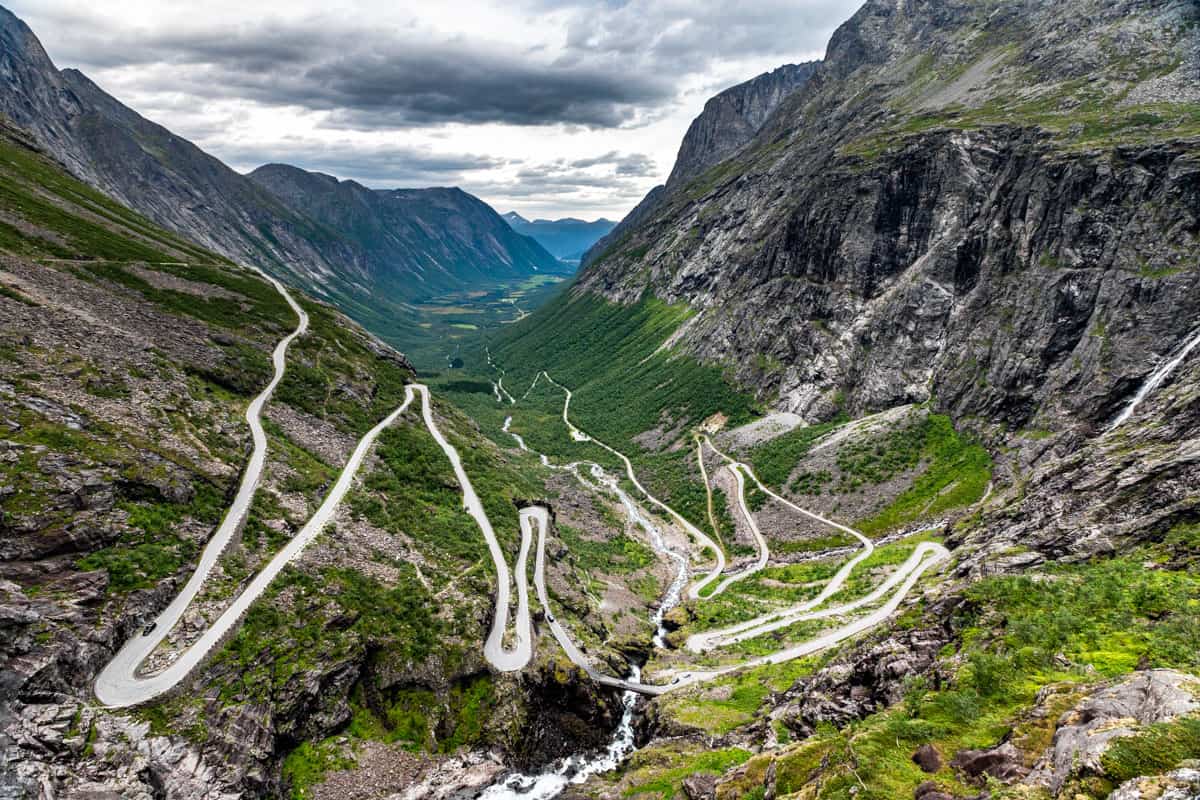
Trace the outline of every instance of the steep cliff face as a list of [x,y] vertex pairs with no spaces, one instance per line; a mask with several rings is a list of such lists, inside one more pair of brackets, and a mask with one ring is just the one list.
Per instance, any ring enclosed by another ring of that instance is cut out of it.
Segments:
[[[1174,409],[1191,401],[1161,389],[1128,424],[1118,447],[1104,430],[1153,371],[1195,335],[1200,307],[1200,9],[1181,2],[988,3],[963,0],[871,2],[833,36],[826,59],[806,84],[784,101],[746,148],[673,190],[581,275],[578,289],[629,304],[649,293],[697,310],[673,346],[727,369],[763,400],[815,422],[844,411],[855,417],[904,403],[929,401],[990,442],[1014,505],[979,534],[1000,547],[1018,541],[1059,557],[1114,547],[1121,537],[1163,527],[1187,512],[1184,497],[1164,488],[1195,479],[1187,452],[1166,452],[1156,414],[1172,414],[1172,436],[1193,442],[1199,431]],[[1114,454],[1123,446],[1147,457],[1124,462]],[[1116,502],[1105,481],[1120,481],[1126,488]],[[1067,509],[1054,496],[1074,487]],[[1172,381],[1185,381],[1187,361]]]
[[[1182,3],[1096,3],[1086,14],[1039,2],[986,14],[982,2],[870,3],[834,36],[824,67],[773,116],[750,148],[677,190],[616,249],[582,275],[581,286],[627,301],[646,291],[702,309],[681,341],[692,352],[735,364],[740,378],[783,407],[817,419],[829,415],[840,392],[851,411],[863,412],[937,395],[948,407],[1016,427],[1031,422],[1045,405],[1095,421],[1110,413],[1158,355],[1184,339],[1195,300],[1196,184],[1197,85],[1196,8]],[[1076,91],[1080,74],[1096,75],[1089,88]]]
[[674,166],[666,184],[655,188],[607,235],[598,241],[584,256],[585,265],[593,262],[609,249],[614,247],[652,213],[669,193],[684,185],[693,178],[724,160],[752,141],[760,129],[779,105],[813,76],[820,62],[785,65],[725,90],[707,101],[702,112],[690,125],[681,144]]
[[666,185],[669,190],[679,186],[727,158],[751,141],[782,101],[802,86],[812,77],[820,62],[785,65],[726,90],[708,100],[701,114],[693,121],[685,135]]

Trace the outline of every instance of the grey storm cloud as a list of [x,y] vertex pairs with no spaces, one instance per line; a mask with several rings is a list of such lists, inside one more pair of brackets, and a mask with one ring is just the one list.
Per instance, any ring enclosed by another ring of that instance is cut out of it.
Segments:
[[611,151],[602,155],[571,161],[568,166],[578,169],[583,169],[600,166],[605,167],[611,166],[615,175],[635,177],[644,177],[656,174],[656,163],[646,155],[640,153],[622,154],[615,151]]
[[135,31],[106,29],[91,18],[72,18],[71,48],[85,70],[161,65],[177,68],[147,71],[140,85],[143,90],[182,93],[209,100],[234,96],[270,105],[287,105],[331,112],[330,126],[362,129],[425,126],[450,122],[473,123],[496,122],[523,125],[562,123],[596,127],[615,127],[633,120],[641,109],[653,107],[674,97],[674,84],[660,73],[631,74],[604,56],[538,61],[525,52],[454,38],[441,41],[413,40],[410,30],[381,31],[298,23],[269,23],[188,31]]
[[217,21],[181,30],[133,30],[110,27],[99,14],[59,15],[54,23],[66,30],[73,56],[85,70],[163,64],[181,69],[147,70],[143,90],[185,93],[203,99],[237,97],[271,105],[289,105],[330,112],[330,127],[365,129],[494,122],[522,125],[565,124],[612,128],[648,118],[677,97],[680,80],[703,71],[715,60],[777,53],[782,61],[822,48],[835,22],[859,5],[858,0],[757,0],[753,3],[644,0],[599,3],[556,0],[524,0],[525,9],[558,11],[568,15],[564,50],[551,60],[537,58],[535,52],[455,36],[435,41],[406,28],[382,29],[316,17],[306,22],[265,19],[236,25]]
[[486,155],[433,153],[424,149],[412,147],[373,148],[346,142],[282,141],[259,146],[217,147],[223,160],[247,170],[271,162],[284,162],[307,169],[325,172],[379,187],[414,187],[457,184],[469,173],[492,170],[512,163],[505,159]]

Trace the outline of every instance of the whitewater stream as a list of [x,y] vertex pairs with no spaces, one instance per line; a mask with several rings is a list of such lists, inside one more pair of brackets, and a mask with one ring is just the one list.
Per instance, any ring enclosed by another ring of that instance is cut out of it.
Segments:
[[[557,760],[537,774],[515,773],[490,786],[480,795],[479,800],[549,800],[558,796],[569,785],[582,783],[592,776],[616,769],[635,749],[633,722],[638,693],[627,689],[622,695],[622,715],[606,749],[577,753]],[[660,554],[674,561],[677,567],[674,579],[651,617],[655,630],[652,641],[655,648],[665,647],[666,628],[663,623],[665,615],[680,602],[689,575],[687,558],[669,547],[661,531],[628,493],[619,486],[619,481],[594,462],[579,462],[562,466],[554,465],[545,454],[535,453],[546,467],[570,472],[588,488],[598,489],[579,472],[580,466],[588,465],[592,477],[607,491],[616,496],[624,508],[631,523],[641,526],[649,536],[653,548]],[[533,453],[521,436],[510,430],[512,418],[508,416],[502,430],[510,435],[522,450]],[[634,684],[641,680],[641,670],[633,664],[626,680]]]

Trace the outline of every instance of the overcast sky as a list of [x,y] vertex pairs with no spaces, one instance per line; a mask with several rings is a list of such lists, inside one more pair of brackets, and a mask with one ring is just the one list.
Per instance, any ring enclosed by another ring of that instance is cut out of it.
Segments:
[[863,0],[744,0],[740,2],[681,0],[427,0],[423,2],[287,0],[124,0],[112,4],[85,0],[0,0],[31,26],[59,67],[77,67],[123,102],[243,171],[277,160],[380,187],[463,186],[503,212],[514,209],[527,216],[620,217],[669,172],[682,135],[707,98],[726,87],[783,64],[820,58],[834,28],[850,16]]

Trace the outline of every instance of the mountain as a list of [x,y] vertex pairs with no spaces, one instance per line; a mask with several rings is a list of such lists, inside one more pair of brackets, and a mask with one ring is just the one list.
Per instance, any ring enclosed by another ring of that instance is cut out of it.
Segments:
[[[913,3],[869,2],[832,38],[826,58],[807,83],[780,105],[748,146],[673,191],[578,277],[577,290],[628,304],[648,295],[695,309],[695,315],[674,342],[676,350],[726,367],[762,401],[817,423],[844,411],[858,416],[902,404],[930,402],[1001,440],[1025,430],[1053,430],[1086,450],[1159,361],[1190,340],[1199,311],[1200,275],[1194,268],[1200,92],[1196,6],[1170,2],[1026,3],[984,14],[981,2],[931,0]],[[1081,516],[1044,525],[1034,540],[1089,542]],[[1157,508],[1149,475],[1134,492],[1148,526],[1168,510]],[[1186,468],[1168,457],[1156,469],[1165,474]],[[1130,513],[1101,502],[1111,515]]]
[[555,257],[565,261],[578,261],[593,244],[612,230],[616,224],[606,219],[598,219],[591,222],[572,218],[553,220],[540,219],[531,221],[525,219],[515,212],[509,212],[502,217],[517,232],[535,239]]
[[[496,281],[562,269],[541,247],[511,232],[484,203],[466,194],[444,190],[401,190],[368,202],[369,191],[354,184],[330,187],[328,180],[289,178],[273,167],[254,178],[240,175],[191,143],[124,106],[75,69],[57,70],[32,32],[22,21],[0,6],[0,113],[31,132],[44,147],[81,179],[160,224],[237,261],[259,265],[341,305],[372,330],[400,342],[410,332],[403,303],[437,292],[473,287],[481,280]],[[353,200],[343,213],[329,205],[336,199]],[[306,199],[295,192],[300,185],[319,194]]]
[[[408,360],[323,302],[165,228],[78,179],[27,129],[0,118],[0,765],[0,797],[211,799],[457,797],[1100,800],[1195,797],[1200,790],[1200,493],[1200,7],[1180,0],[870,0],[834,34],[822,65],[764,116],[750,140],[652,194],[566,292],[527,313],[539,275],[495,294],[506,321],[454,351],[455,368],[416,376]],[[413,244],[412,214],[436,252],[458,253],[432,226],[509,225],[446,189],[415,198],[274,165],[245,180],[264,202],[340,243],[352,232],[363,264]],[[452,296],[421,321],[474,328]],[[40,105],[77,102],[81,92],[44,83]],[[746,132],[737,120],[704,140],[734,141]],[[13,60],[0,61],[0,80],[19,75]]]
[[[187,613],[146,664],[152,673],[177,656],[250,585],[250,578],[285,551],[328,497],[362,437],[401,407],[415,374],[408,360],[325,303],[290,288],[287,295],[262,276],[157,225],[73,177],[27,132],[0,118],[0,760],[0,796],[23,799],[43,796],[237,798],[304,796],[332,764],[311,771],[312,749],[332,747],[350,723],[382,732],[405,708],[410,720],[389,764],[445,739],[488,756],[493,772],[604,745],[620,707],[580,677],[543,660],[513,679],[489,673],[480,651],[491,601],[491,579],[473,566],[488,557],[485,542],[466,511],[450,464],[411,409],[379,434],[338,511],[175,691],[129,709],[105,708],[94,696],[96,676],[126,642],[162,631],[157,619],[200,567],[212,565]],[[431,413],[478,479],[505,548],[517,546],[517,503],[546,493],[437,390]],[[247,476],[255,491],[242,523],[209,563],[203,557]],[[571,561],[548,574],[571,604],[587,604]],[[454,779],[453,763],[415,764],[437,786]],[[588,512],[581,521],[621,543],[622,534]],[[261,413],[262,445],[246,423]],[[280,378],[268,400],[256,402],[275,376]],[[567,486],[563,498],[591,502]],[[299,308],[307,315],[307,329],[297,332]],[[478,782],[477,763],[461,770]]]
[[681,186],[693,177],[728,157],[751,141],[774,110],[786,97],[804,85],[818,68],[820,61],[785,65],[725,90],[707,101],[700,115],[693,120],[680,146],[674,166],[666,184],[655,188],[607,235],[600,239],[583,257],[583,264],[589,263],[618,241],[652,211],[666,194]]
[[423,299],[471,286],[524,277],[532,273],[562,274],[562,265],[533,240],[514,232],[492,208],[475,197],[455,188],[372,190],[359,184],[281,164],[269,164],[256,169],[247,176],[286,206],[358,246],[371,277],[373,290],[392,298]]
[[817,70],[821,61],[786,65],[725,90],[707,101],[702,112],[691,124],[683,139],[673,168],[666,185],[670,189],[681,185],[729,157],[752,140],[777,107],[791,94],[805,85]]
[[[952,551],[952,564],[905,613],[904,622],[783,674],[762,666],[702,694],[655,699],[639,732],[650,741],[627,772],[589,785],[601,797],[633,796],[653,785],[691,797],[971,797],[983,790],[1000,797],[1146,797],[1159,784],[1187,797],[1197,786],[1174,753],[1156,762],[1130,756],[1162,732],[1195,728],[1198,710],[1189,702],[1164,716],[1138,711],[1119,742],[1083,753],[1085,731],[1108,730],[1158,682],[1193,681],[1200,661],[1159,647],[1180,624],[1135,610],[1151,584],[1193,587],[1200,510],[1200,268],[1200,6],[1174,0],[985,1],[981,0],[870,0],[834,34],[822,63],[765,118],[751,139],[700,170],[687,167],[591,252],[571,291],[490,341],[488,354],[518,387],[542,368],[573,391],[570,410],[578,428],[627,453],[653,495],[719,527],[721,503],[673,478],[672,453],[691,451],[701,431],[791,503],[886,541],[932,535]],[[688,604],[670,615],[677,647],[705,628],[705,607]],[[784,505],[760,494],[756,501],[777,543]],[[1113,700],[1134,704],[1113,715],[1102,710]]]

